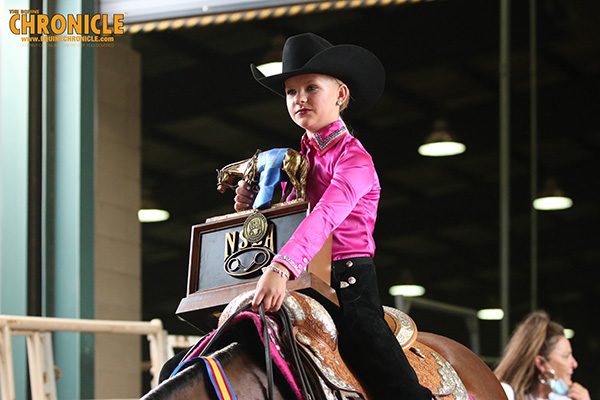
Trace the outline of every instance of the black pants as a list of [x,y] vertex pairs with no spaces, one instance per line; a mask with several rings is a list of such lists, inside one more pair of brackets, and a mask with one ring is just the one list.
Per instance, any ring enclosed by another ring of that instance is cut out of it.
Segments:
[[431,400],[432,395],[430,390],[420,385],[416,376],[395,336],[386,323],[377,287],[377,280],[373,260],[369,256],[333,261],[331,286],[336,290],[340,304],[340,309],[331,312],[339,332],[339,350],[344,360],[363,384],[373,399],[389,400],[394,399],[421,400]]

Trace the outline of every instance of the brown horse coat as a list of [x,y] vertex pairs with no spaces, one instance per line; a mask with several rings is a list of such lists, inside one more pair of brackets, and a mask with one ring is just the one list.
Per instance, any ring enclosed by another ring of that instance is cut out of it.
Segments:
[[470,350],[458,342],[436,334],[424,332],[418,332],[417,341],[426,345],[432,348],[447,360],[453,367],[467,389],[473,400],[508,400],[500,383],[490,368]]

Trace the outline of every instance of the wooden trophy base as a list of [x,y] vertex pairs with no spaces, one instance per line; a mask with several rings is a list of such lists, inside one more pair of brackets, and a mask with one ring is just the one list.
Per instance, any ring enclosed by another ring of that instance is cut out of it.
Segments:
[[[181,300],[177,311],[177,315],[187,322],[204,331],[216,327],[216,323],[221,312],[229,302],[242,293],[256,289],[257,281],[250,281],[250,282],[234,284],[229,286],[206,290],[192,294]],[[334,289],[312,273],[304,272],[297,279],[289,281],[286,289],[300,292],[314,298],[322,304],[339,307],[339,303]]]

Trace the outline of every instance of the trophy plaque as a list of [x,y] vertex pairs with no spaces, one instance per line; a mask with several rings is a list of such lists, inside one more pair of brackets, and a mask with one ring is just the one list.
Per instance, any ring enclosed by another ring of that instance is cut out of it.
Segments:
[[[297,227],[310,211],[308,201],[295,200],[290,202],[277,204],[265,210],[251,210],[209,218],[205,223],[192,226],[191,233],[187,289],[187,295],[181,301],[176,312],[178,316],[200,329],[206,329],[225,306],[239,294],[254,289],[264,267],[268,266],[274,256],[289,239]],[[322,249],[313,259],[305,270],[297,279],[288,281],[287,286],[288,290],[296,290],[315,298],[326,306],[338,305],[337,297],[334,290],[329,286],[331,269],[331,237],[329,237]]]

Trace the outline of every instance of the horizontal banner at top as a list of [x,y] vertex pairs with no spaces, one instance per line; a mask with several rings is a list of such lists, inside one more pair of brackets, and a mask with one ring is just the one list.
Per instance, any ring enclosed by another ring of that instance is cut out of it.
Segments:
[[147,32],[157,30],[167,30],[187,27],[200,26],[279,17],[350,8],[392,5],[396,5],[404,3],[416,3],[424,0],[254,0],[209,0],[205,1],[191,0],[172,0],[167,4],[157,0],[100,0],[100,13],[105,14],[123,14],[126,32],[130,33]]
[[235,12],[249,10],[285,6],[296,4],[309,3],[317,3],[322,1],[306,0],[207,0],[202,1],[194,0],[172,0],[167,2],[160,0],[100,0],[100,12],[104,14],[126,14],[125,23],[127,24],[185,17],[209,15]]

